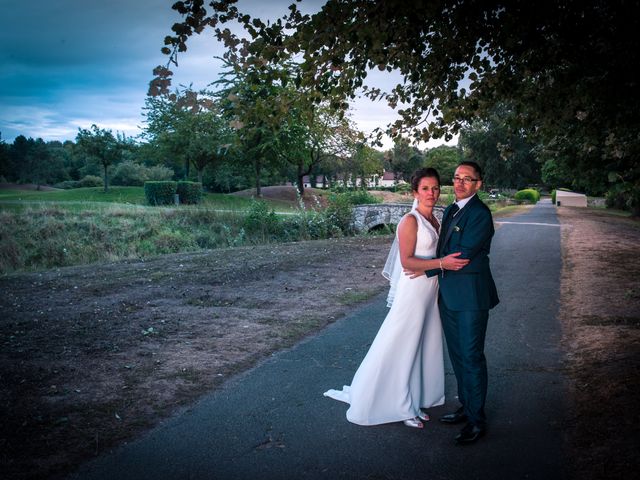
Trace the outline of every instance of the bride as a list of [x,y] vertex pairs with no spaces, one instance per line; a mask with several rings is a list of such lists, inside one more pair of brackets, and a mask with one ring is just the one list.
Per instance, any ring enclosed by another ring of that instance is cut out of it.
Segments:
[[409,427],[423,428],[422,420],[429,420],[428,414],[420,409],[444,404],[444,375],[442,330],[438,308],[438,278],[424,275],[414,279],[402,274],[402,269],[421,271],[433,269],[458,270],[467,264],[468,260],[458,259],[458,252],[439,259],[434,258],[438,241],[439,223],[432,213],[440,194],[440,180],[437,170],[425,167],[415,172],[410,182],[415,201],[412,210],[403,217],[398,226],[396,237],[383,272],[391,284],[388,300],[391,307],[369,350],[354,376],[350,386],[345,385],[342,390],[329,390],[323,395],[350,404],[346,414],[348,421],[360,425],[373,425],[402,421]]

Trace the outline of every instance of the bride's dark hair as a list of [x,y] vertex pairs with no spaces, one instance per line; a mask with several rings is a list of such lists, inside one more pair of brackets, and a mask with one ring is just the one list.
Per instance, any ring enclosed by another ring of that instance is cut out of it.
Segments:
[[417,191],[420,183],[421,179],[427,177],[436,179],[440,186],[440,178],[439,174],[436,169],[429,167],[425,167],[415,171],[411,179],[411,186],[413,191]]

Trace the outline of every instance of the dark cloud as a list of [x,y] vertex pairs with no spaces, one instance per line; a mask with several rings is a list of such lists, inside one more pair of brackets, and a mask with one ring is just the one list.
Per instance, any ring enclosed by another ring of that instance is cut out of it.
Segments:
[[[167,61],[160,51],[165,36],[171,33],[171,25],[181,19],[171,8],[172,0],[28,0],[20,2],[13,0],[0,0],[0,132],[2,140],[10,142],[18,135],[49,140],[74,140],[79,128],[88,128],[93,124],[129,135],[137,135],[143,122],[142,109],[153,68]],[[223,53],[222,47],[209,32],[189,39],[187,53],[180,55],[180,68],[174,68],[174,86],[192,84],[194,88],[203,88],[218,78],[219,64],[212,58]],[[353,118],[366,132],[390,121],[390,110],[379,103],[361,102]],[[261,18],[273,18],[286,13],[288,5],[296,0],[239,0],[239,8]],[[325,0],[304,0],[299,8],[311,12],[319,9]]]
[[[136,133],[141,109],[153,68],[167,60],[160,52],[164,36],[170,33],[170,26],[180,18],[170,7],[171,3],[164,0],[112,0],[108,1],[78,0],[15,2],[0,0],[0,114],[0,131],[3,139],[10,140],[20,134],[48,139],[74,138],[78,127],[95,122],[105,128],[123,129],[129,134]],[[116,109],[125,107],[121,114]]]

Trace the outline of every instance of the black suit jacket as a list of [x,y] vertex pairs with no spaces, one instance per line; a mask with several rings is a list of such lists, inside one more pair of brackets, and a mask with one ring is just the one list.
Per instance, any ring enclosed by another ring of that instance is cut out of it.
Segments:
[[451,216],[451,205],[445,210],[437,250],[437,258],[456,252],[462,252],[460,258],[470,259],[470,263],[458,271],[445,270],[444,275],[439,269],[426,271],[427,276],[439,275],[440,300],[448,309],[456,311],[479,310],[489,310],[499,303],[497,292],[490,268],[489,256],[491,242],[494,232],[492,216],[488,207],[475,194],[463,208],[459,210],[455,216]]

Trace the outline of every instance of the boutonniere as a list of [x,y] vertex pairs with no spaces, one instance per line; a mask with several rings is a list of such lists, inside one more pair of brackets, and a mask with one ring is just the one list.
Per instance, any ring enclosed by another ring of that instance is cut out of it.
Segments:
[[456,232],[460,232],[461,230],[461,228],[459,226],[455,225],[453,229]]

